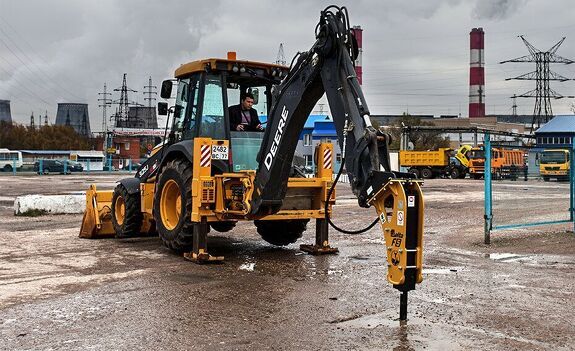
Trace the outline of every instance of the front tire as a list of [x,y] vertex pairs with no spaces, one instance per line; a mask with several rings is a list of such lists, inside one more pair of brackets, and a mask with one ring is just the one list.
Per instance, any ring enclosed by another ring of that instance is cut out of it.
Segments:
[[3,168],[4,172],[12,172],[13,170],[12,166],[7,164],[7,166],[6,164]]
[[308,219],[302,220],[272,220],[268,221],[256,220],[254,222],[261,237],[267,242],[273,245],[280,246],[285,246],[296,242],[300,237],[301,239],[303,233],[307,228]]
[[193,242],[193,226],[191,221],[192,201],[191,189],[192,179],[192,165],[186,160],[177,159],[168,162],[163,168],[160,175],[154,199],[154,216],[156,223],[156,227],[160,238],[165,246],[177,252],[191,251]]
[[450,175],[451,179],[457,179],[461,178],[461,171],[457,168],[453,168],[452,170],[451,168]]
[[139,193],[129,194],[124,185],[118,184],[114,190],[111,209],[112,215],[112,222],[117,238],[133,237],[139,235],[142,223],[143,217],[140,209],[141,205],[141,201]]

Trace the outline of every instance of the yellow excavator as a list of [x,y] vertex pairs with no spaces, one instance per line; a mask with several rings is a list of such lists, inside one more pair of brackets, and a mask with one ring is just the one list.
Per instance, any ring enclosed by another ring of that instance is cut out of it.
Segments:
[[[163,81],[160,96],[165,99],[172,98],[173,82],[177,82],[175,104],[170,108],[166,102],[158,102],[158,114],[167,116],[166,139],[137,170],[135,177],[120,180],[114,191],[100,191],[92,184],[86,195],[86,209],[79,237],[88,238],[157,235],[166,246],[197,263],[223,260],[208,253],[207,238],[210,229],[221,232],[231,231],[238,221],[253,221],[263,240],[275,245],[287,245],[299,240],[311,219],[316,220],[316,236],[314,245],[301,245],[301,249],[312,254],[322,254],[338,252],[328,241],[328,225],[339,229],[331,220],[332,206],[335,202],[335,187],[344,165],[359,206],[376,208],[377,217],[368,229],[380,222],[385,240],[388,269],[387,280],[401,291],[400,320],[407,319],[407,293],[422,281],[422,257],[424,200],[420,188],[421,181],[409,173],[392,172],[390,165],[388,146],[391,140],[389,135],[371,125],[368,108],[354,70],[353,61],[358,55],[357,43],[350,29],[346,7],[328,6],[321,14],[316,30],[316,41],[310,50],[297,54],[289,67],[274,64],[240,60],[231,52],[226,59],[213,58],[194,61],[180,66],[175,73],[175,80]],[[342,153],[342,166],[334,179],[334,152],[332,143],[322,143],[316,148],[315,157],[317,168],[313,178],[306,178],[293,162],[296,145],[305,122],[314,105],[326,93]],[[253,108],[268,115],[265,132],[233,130],[228,107],[240,103],[240,95],[253,97]]]

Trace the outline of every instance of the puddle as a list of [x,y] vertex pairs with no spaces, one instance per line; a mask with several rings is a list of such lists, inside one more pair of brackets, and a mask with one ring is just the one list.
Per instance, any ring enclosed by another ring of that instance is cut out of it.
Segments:
[[243,263],[245,264],[241,264],[238,269],[240,270],[249,271],[254,271],[256,263]]
[[507,253],[491,253],[493,254],[488,254],[488,257],[493,260],[500,261],[504,261],[508,262],[513,261],[518,261],[516,260],[526,257],[517,254]]
[[455,267],[435,268],[423,268],[423,274],[451,274],[461,272],[465,270],[465,268],[463,267],[457,266],[459,267]]

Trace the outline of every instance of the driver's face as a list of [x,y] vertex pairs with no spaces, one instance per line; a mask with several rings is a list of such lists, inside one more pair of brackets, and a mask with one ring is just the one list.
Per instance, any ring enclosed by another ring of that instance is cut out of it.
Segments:
[[248,110],[251,109],[254,103],[254,99],[250,98],[251,97],[247,97],[240,103],[242,103],[242,107],[244,110]]

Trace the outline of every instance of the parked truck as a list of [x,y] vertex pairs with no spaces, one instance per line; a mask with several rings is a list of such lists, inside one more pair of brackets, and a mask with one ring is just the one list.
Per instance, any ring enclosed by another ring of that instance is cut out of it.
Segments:
[[471,145],[464,145],[456,150],[449,148],[440,148],[434,151],[423,151],[401,150],[399,154],[400,160],[400,166],[408,168],[408,172],[415,174],[419,178],[423,178],[428,179],[440,176],[450,177],[454,179],[459,178],[465,178],[467,172],[469,161],[467,154],[471,149]]
[[552,150],[545,150],[541,153],[539,166],[540,168],[540,174],[544,181],[548,181],[552,178],[556,178],[558,180],[568,180],[570,167],[569,151],[565,149],[554,149]]
[[[495,180],[496,179],[516,179],[526,175],[527,167],[525,160],[525,155],[524,151],[516,149],[500,148],[492,148],[491,153],[491,172]],[[485,151],[483,146],[471,148],[468,154],[469,160],[469,176],[475,179],[480,179],[484,176],[485,166]]]

